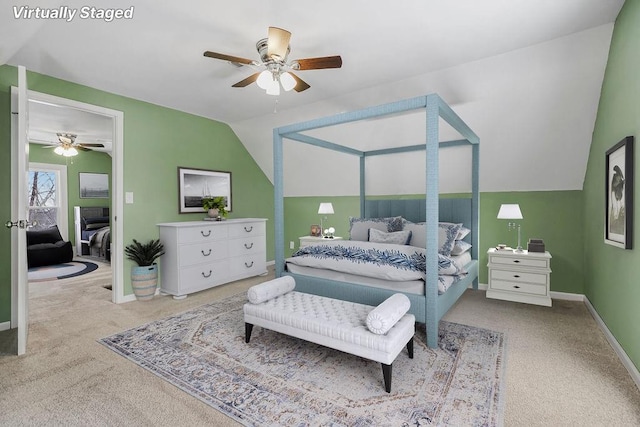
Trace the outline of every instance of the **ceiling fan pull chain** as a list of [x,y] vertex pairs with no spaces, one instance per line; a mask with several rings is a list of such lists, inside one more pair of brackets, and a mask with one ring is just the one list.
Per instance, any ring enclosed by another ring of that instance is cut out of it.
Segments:
[[273,113],[276,114],[277,114],[278,98],[276,98],[274,104],[274,109]]

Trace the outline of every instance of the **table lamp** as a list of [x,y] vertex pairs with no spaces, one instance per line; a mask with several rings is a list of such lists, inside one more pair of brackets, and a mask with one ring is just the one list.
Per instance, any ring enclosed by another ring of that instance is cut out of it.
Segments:
[[[328,202],[324,202],[319,204],[318,214],[323,215],[325,220],[327,219],[326,215],[329,214],[334,214],[334,210],[332,205],[333,204]],[[326,236],[325,235],[323,223],[323,218],[321,215],[321,231],[323,235],[324,238]]]
[[[518,204],[502,204],[499,210],[497,218],[500,219],[507,219],[511,220],[518,219],[523,219],[522,213]],[[508,224],[508,229],[511,230],[517,228],[518,234],[518,244],[516,249],[514,252],[520,253],[524,252],[521,246],[521,225],[511,221]]]

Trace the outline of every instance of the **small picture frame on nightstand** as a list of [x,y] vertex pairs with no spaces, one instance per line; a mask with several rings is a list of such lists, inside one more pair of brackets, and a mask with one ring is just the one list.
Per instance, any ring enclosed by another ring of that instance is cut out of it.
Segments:
[[311,225],[310,230],[310,236],[315,237],[319,237],[322,235],[322,231],[320,226],[318,225]]

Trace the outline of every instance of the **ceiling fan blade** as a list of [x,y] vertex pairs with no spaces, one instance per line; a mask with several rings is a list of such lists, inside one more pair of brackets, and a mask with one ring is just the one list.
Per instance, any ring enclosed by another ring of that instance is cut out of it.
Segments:
[[256,81],[260,73],[258,72],[240,81],[233,85],[231,86],[234,87],[244,87]]
[[289,72],[290,75],[294,78],[296,82],[296,87],[295,85],[294,90],[297,92],[301,92],[311,87],[310,86],[309,84],[308,84],[293,73]]
[[299,66],[295,69],[302,70],[325,69],[332,68],[341,68],[342,64],[341,56],[329,56],[323,57],[301,59],[295,60]]
[[79,143],[81,144],[76,144],[83,147],[91,147],[104,148],[104,146],[103,144],[95,143]]
[[245,58],[238,57],[209,51],[205,51],[204,56],[212,58],[217,59],[228,61],[235,63],[245,64],[249,65],[253,63],[253,61]]
[[291,39],[291,34],[289,31],[276,27],[269,27],[268,38],[267,56],[271,57],[275,57],[274,59],[284,60],[288,52],[290,37]]

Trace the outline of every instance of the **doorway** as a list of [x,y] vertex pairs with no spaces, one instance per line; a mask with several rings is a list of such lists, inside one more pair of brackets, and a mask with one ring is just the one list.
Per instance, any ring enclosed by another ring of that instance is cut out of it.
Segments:
[[[109,137],[105,141],[109,140],[108,149],[111,159],[111,189],[110,193],[111,217],[112,224],[111,237],[112,302],[117,303],[125,302],[122,268],[123,262],[123,226],[122,222],[123,214],[123,209],[121,201],[123,197],[123,121],[124,117],[123,112],[34,91],[28,91],[29,106],[36,105],[38,110],[45,106],[47,111],[55,111],[46,126],[54,136],[56,132],[65,131],[68,126],[60,117],[68,118],[76,115],[85,119],[93,117],[109,120]],[[40,132],[44,129],[34,129],[34,138],[31,131],[32,126],[30,122],[29,127],[29,137],[36,143],[43,139]],[[14,304],[15,298],[12,298],[12,313],[16,312],[16,308]],[[56,119],[59,123],[55,124]]]

